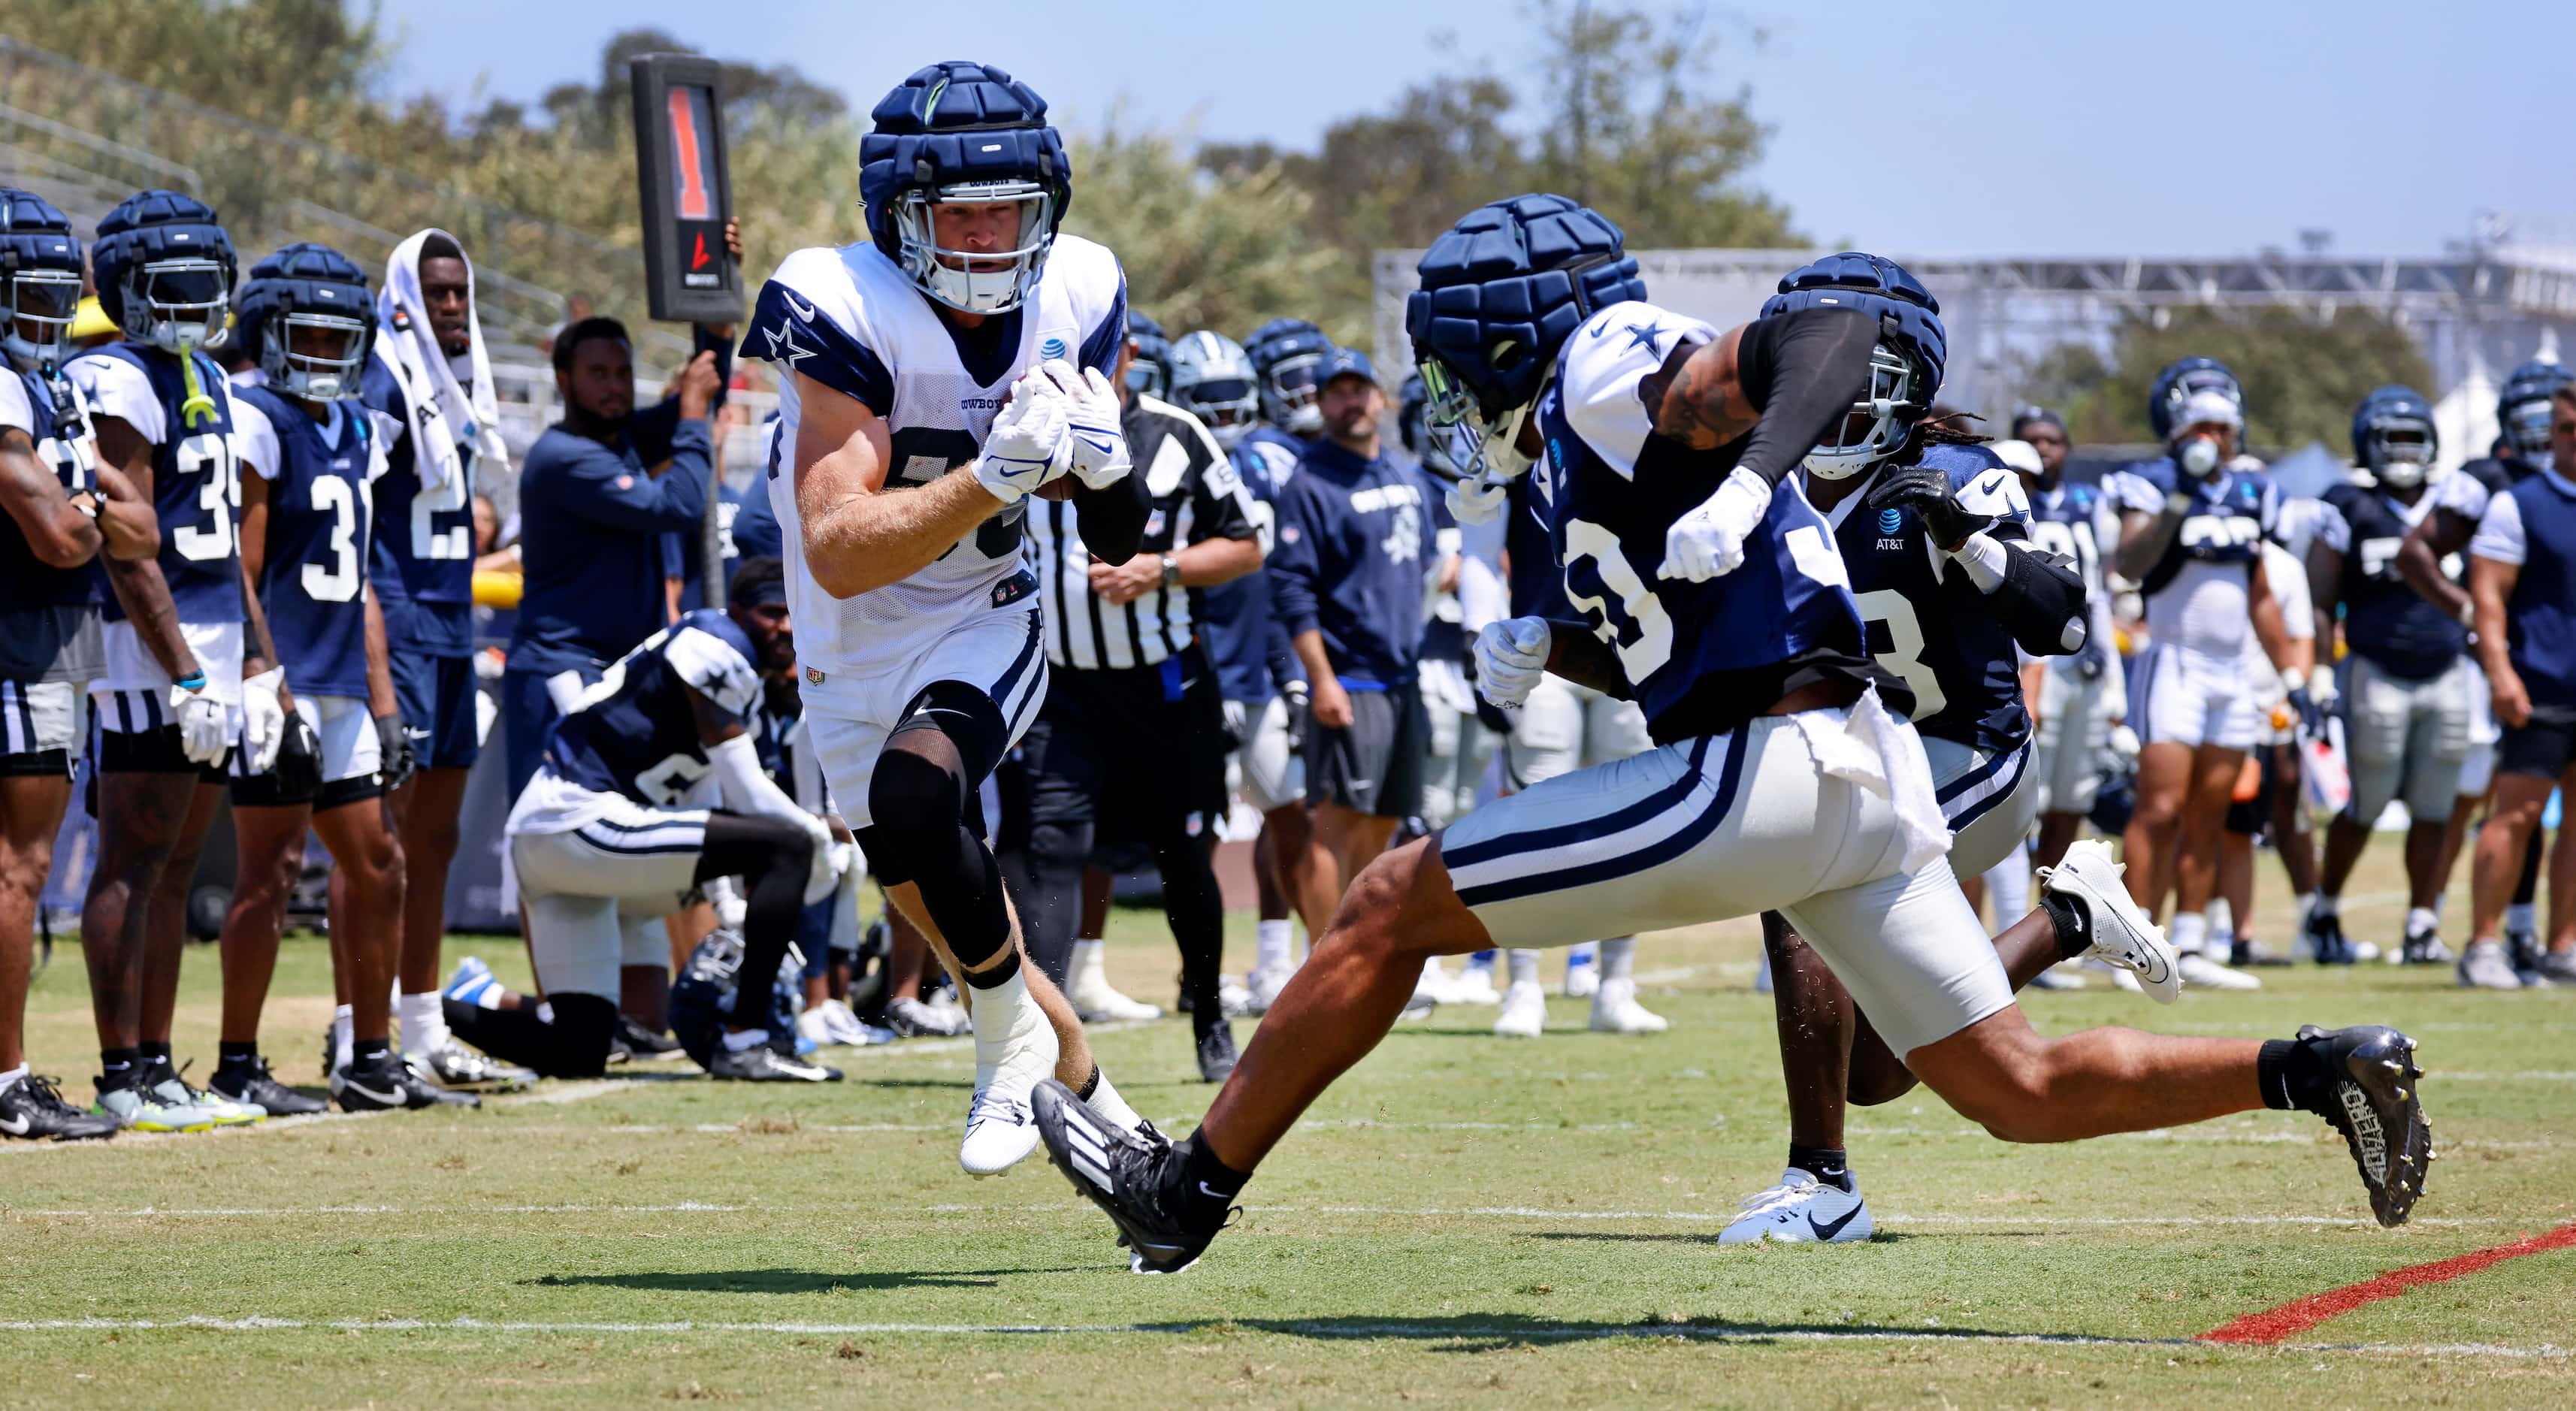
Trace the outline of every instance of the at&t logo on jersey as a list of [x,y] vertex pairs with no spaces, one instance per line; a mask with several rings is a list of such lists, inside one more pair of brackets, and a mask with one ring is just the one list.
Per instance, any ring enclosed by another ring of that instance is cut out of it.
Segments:
[[1068,343],[1064,337],[1050,334],[1041,341],[1038,351],[1041,359],[1053,360],[1065,357],[1068,350]]

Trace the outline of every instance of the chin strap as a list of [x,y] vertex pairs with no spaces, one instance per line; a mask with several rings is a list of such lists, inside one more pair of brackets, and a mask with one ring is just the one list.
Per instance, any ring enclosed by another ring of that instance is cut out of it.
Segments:
[[183,425],[191,428],[216,419],[216,405],[204,388],[195,359],[195,346],[182,339],[179,354],[182,367],[185,396],[180,409]]

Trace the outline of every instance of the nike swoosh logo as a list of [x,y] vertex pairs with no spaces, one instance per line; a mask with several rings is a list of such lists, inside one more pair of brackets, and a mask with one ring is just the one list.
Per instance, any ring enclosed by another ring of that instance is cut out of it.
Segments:
[[1231,1197],[1212,1189],[1203,1180],[1197,1183],[1200,1193],[1211,1199],[1222,1201],[1231,1199]]
[[802,320],[811,322],[815,316],[815,311],[812,307],[799,303],[793,295],[784,295],[784,300],[792,311]]
[[13,1136],[23,1136],[28,1132],[32,1124],[32,1118],[21,1116],[13,1120],[0,1120],[0,1131]]
[[1863,1207],[1857,1204],[1837,1219],[1829,1223],[1819,1223],[1811,1213],[1807,1219],[1811,1229],[1819,1241],[1830,1241],[1855,1219]]
[[345,1090],[352,1091],[379,1102],[389,1104],[397,1104],[403,1102],[403,1095],[398,1091],[382,1091],[370,1088],[353,1081],[344,1083]]
[[1978,493],[1989,495],[1995,493],[2001,484],[2004,472],[1998,472],[1994,478],[1982,483],[1977,487]]

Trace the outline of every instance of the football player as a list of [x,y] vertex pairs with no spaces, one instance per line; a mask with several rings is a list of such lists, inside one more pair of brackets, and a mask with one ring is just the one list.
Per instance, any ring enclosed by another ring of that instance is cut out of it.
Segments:
[[2213,359],[2191,357],[2164,369],[2150,393],[2150,417],[2167,455],[2114,472],[2104,486],[2123,514],[2115,568],[2141,585],[2152,642],[2144,660],[2137,807],[2125,836],[2128,889],[2153,915],[2175,894],[2171,939],[2185,983],[2212,988],[2259,989],[2259,980],[2205,953],[2207,905],[2215,891],[2220,835],[2240,771],[2260,732],[2258,697],[2246,670],[2249,632],[2280,677],[2283,693],[2314,738],[2323,720],[2294,657],[2259,545],[2276,534],[2278,496],[2267,475],[2237,462],[2237,444],[2243,428],[2242,395],[2234,375]]
[[[1502,474],[1536,473],[1580,624],[1516,618],[1479,636],[1480,691],[1512,706],[1549,670],[1640,698],[1658,748],[1513,794],[1372,863],[1257,1033],[1199,1129],[1180,1143],[1107,1125],[1054,1082],[1039,1087],[1036,1111],[1054,1163],[1113,1219],[1144,1272],[1186,1268],[1220,1229],[1250,1173],[1333,1080],[1372,1050],[1408,1000],[1423,957],[1782,909],[1887,1035],[1889,1049],[1957,1110],[2004,1140],[2060,1140],[2185,1123],[2268,1105],[2316,1112],[2345,1135],[2378,1218],[2402,1223],[2421,1188],[2429,1149],[2407,1037],[2390,1028],[2306,1029],[2287,1041],[2171,1038],[2109,1028],[2044,1039],[2014,1005],[2002,964],[1947,868],[1947,839],[1919,736],[1883,700],[1912,705],[1906,686],[1871,663],[1842,555],[1789,473],[1818,443],[1850,444],[1835,428],[1903,415],[1902,386],[1876,364],[1880,319],[1819,300],[1725,332],[1651,305],[1611,223],[1560,197],[1528,195],[1478,208],[1430,246],[1406,314],[1440,425],[1461,425],[1480,447],[1477,487],[1456,497],[1463,517],[1492,515]],[[2090,908],[2089,923],[2116,925],[2119,913]]]
[[[2502,385],[2497,411],[2504,455],[2469,460],[2437,484],[2434,507],[2409,530],[2398,554],[2399,571],[2415,589],[2465,626],[2474,628],[2474,608],[2467,590],[2465,551],[2492,498],[2550,464],[2551,401],[2557,389],[2576,381],[2576,375],[2554,361],[2536,360],[2515,368]],[[2470,657],[2471,738],[2445,843],[2440,873],[2447,879],[2493,784],[2499,735],[2483,670],[2473,652]],[[2526,851],[2518,884],[2504,916],[2501,950],[2520,983],[2530,984],[2538,977],[2541,957],[2534,909],[2543,844],[2536,828]],[[2463,951],[2459,972],[2466,981],[2472,969],[2487,969],[2485,953]]]
[[213,210],[184,194],[150,189],[123,200],[100,223],[91,253],[97,296],[125,339],[84,353],[66,366],[92,407],[99,457],[124,473],[157,510],[161,543],[156,558],[109,572],[103,675],[91,684],[100,848],[82,911],[82,937],[102,1055],[98,1109],[139,1130],[189,1130],[261,1120],[264,1110],[199,1091],[180,1078],[169,1051],[188,894],[237,739],[257,774],[273,764],[292,697],[280,678],[238,550],[238,455],[230,390],[209,349],[225,338],[235,266],[232,247]]
[[1131,394],[1169,401],[1172,369],[1172,344],[1163,326],[1149,316],[1131,308],[1127,316],[1127,336],[1133,352],[1126,376],[1126,384]]
[[352,1008],[353,1058],[327,1075],[332,1095],[348,1111],[478,1102],[415,1080],[392,1049],[390,1000],[403,910],[404,859],[383,799],[383,766],[377,720],[397,716],[381,616],[368,583],[373,481],[384,471],[383,432],[357,400],[375,326],[374,297],[363,272],[340,252],[317,244],[292,244],[259,262],[242,288],[233,336],[258,361],[249,385],[234,386],[233,407],[242,471],[241,555],[281,649],[280,666],[299,692],[274,769],[254,775],[237,759],[231,790],[241,878],[223,928],[224,988],[220,1057],[212,1091],[277,1115],[319,1113],[326,1105],[277,1082],[257,1048],[258,1031],[291,889],[301,874],[307,829],[319,836],[334,860],[330,934],[337,990]]
[[959,60],[918,70],[878,103],[860,154],[868,240],[793,253],[762,289],[743,353],[779,365],[781,430],[769,487],[788,545],[788,591],[800,624],[806,735],[876,877],[943,955],[971,998],[978,1062],[960,1164],[979,1177],[1004,1171],[1036,1146],[1027,1095],[1051,1071],[1070,1080],[1126,1126],[1136,1120],[1095,1065],[1070,1006],[1044,977],[1026,969],[998,863],[987,843],[978,788],[1035,716],[1046,686],[1038,585],[1022,558],[1026,498],[1073,495],[1091,553],[1114,564],[1134,555],[1149,511],[1143,478],[1131,476],[1111,374],[1125,338],[1125,280],[1108,249],[1058,232],[1072,190],[1066,152],[1038,94],[1000,69]]
[[[2410,895],[2399,958],[2408,963],[2448,963],[2454,958],[2440,940],[2434,906],[2445,886],[2442,852],[2472,724],[2466,627],[2404,582],[2396,569],[2400,546],[2434,506],[2428,480],[2440,448],[2431,404],[2410,388],[2389,385],[2364,397],[2351,420],[2355,460],[2370,482],[2329,487],[2306,558],[2318,643],[2329,644],[2340,605],[2351,671],[2341,697],[2352,788],[2350,803],[2329,825],[2322,877],[2305,926],[2313,951],[2321,958],[2350,949],[2339,923],[2339,898],[2378,820],[2392,800],[2404,799],[2411,820],[2404,850]],[[2520,985],[2499,955],[2483,978],[2511,989]]]
[[[2040,793],[2019,671],[2021,656],[2056,657],[2082,650],[2091,637],[2081,582],[2071,562],[2034,549],[2019,474],[1972,438],[1929,415],[1946,366],[1946,336],[1935,297],[1900,264],[1847,251],[1785,275],[1763,315],[1775,319],[1810,307],[1857,308],[1880,323],[1867,397],[1805,457],[1798,486],[1832,531],[1877,665],[1905,683],[1950,842],[1948,866],[1963,884],[2019,853],[2039,812]],[[1844,1099],[1874,1106],[1911,1090],[1915,1079],[1855,1013],[1849,992],[1778,911],[1762,917],[1791,1117],[1789,1160],[1780,1183],[1747,1199],[1720,1241],[1857,1242],[1875,1228],[1845,1151]],[[2097,940],[2141,936],[2139,949],[2112,947],[2100,958],[2136,973],[2152,995],[2169,1003],[2179,992],[2171,961],[2124,893],[2107,844],[2086,842],[2043,878],[2041,909],[2013,921],[1995,944],[2015,989],[2061,961],[2085,956]]]
[[99,611],[91,561],[102,555],[117,565],[150,558],[158,549],[158,520],[120,472],[99,462],[85,396],[62,375],[82,286],[83,255],[66,216],[31,192],[0,187],[0,344],[8,363],[0,372],[0,577],[0,1135],[34,1140],[111,1137],[120,1127],[113,1117],[80,1111],[28,1067],[22,1036],[37,912],[70,793],[79,716],[75,694],[102,669]]
[[[740,879],[745,975],[775,977],[806,907],[839,889],[840,874],[826,826],[777,787],[759,759],[755,738],[765,680],[796,669],[796,641],[778,562],[751,559],[735,574],[729,611],[693,610],[613,664],[551,731],[538,771],[515,804],[507,825],[512,864],[525,905],[532,958],[544,1003],[536,1007],[447,1006],[446,1016],[475,1047],[548,1076],[595,1076],[604,1070],[618,1029],[621,968],[667,963],[668,937],[661,920],[688,893],[719,877]],[[795,1057],[795,1034],[769,1032],[771,986],[747,983],[737,991],[728,1031],[706,1065],[714,1077],[749,1081],[830,1082],[842,1074]],[[725,808],[700,807],[713,794]]]

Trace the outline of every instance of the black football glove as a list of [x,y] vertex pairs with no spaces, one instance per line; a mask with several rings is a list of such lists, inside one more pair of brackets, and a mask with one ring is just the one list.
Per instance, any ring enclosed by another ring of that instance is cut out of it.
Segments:
[[1864,504],[1871,510],[1910,507],[1917,509],[1934,544],[1946,552],[1956,552],[1971,535],[1992,525],[1997,517],[1968,510],[1957,501],[1947,473],[1929,466],[1891,468],[1870,492]]
[[1303,746],[1311,723],[1311,696],[1309,684],[1301,679],[1288,682],[1283,691],[1288,704],[1287,718],[1289,750],[1293,756],[1302,755]]
[[281,794],[288,798],[311,797],[321,788],[323,772],[318,735],[299,709],[286,712],[283,736],[273,770]]
[[396,713],[375,717],[374,722],[380,745],[380,768],[383,787],[388,793],[401,790],[417,773],[417,755],[401,716]]
[[2326,714],[2308,689],[2300,688],[2287,692],[2287,702],[2297,716],[2303,733],[2309,740],[2322,740],[2326,738]]

